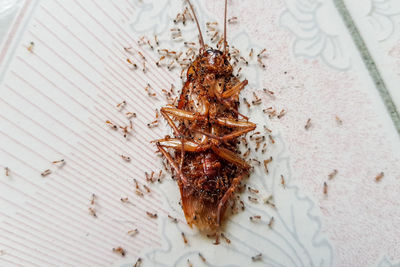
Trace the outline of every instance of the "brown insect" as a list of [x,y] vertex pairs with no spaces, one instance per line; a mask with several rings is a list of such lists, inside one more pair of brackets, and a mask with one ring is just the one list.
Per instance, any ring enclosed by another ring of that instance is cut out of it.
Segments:
[[126,255],[126,251],[121,247],[116,247],[118,248],[113,248],[113,252],[119,254],[123,257]]
[[[224,44],[223,51],[207,47],[204,43],[199,24],[194,12],[192,4],[187,0],[195,19],[199,33],[200,48],[199,54],[187,69],[187,79],[180,95],[178,105],[174,107],[164,107],[159,110],[173,130],[174,137],[168,137],[154,141],[158,149],[168,161],[175,174],[180,190],[182,202],[182,206],[187,222],[190,226],[195,225],[201,230],[210,230],[218,228],[222,223],[227,204],[243,178],[249,174],[250,165],[238,156],[237,146],[239,137],[255,129],[257,124],[249,122],[248,118],[238,112],[239,100],[239,94],[247,84],[247,80],[241,81],[233,75],[233,66],[229,63],[230,55],[226,39],[226,28],[227,0],[225,2],[224,31],[223,40]],[[175,154],[170,154],[166,149],[173,149]]]

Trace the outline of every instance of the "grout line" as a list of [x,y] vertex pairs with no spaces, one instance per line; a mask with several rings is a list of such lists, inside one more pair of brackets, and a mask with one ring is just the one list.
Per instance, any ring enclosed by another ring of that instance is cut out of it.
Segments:
[[394,104],[390,94],[384,81],[365,43],[350,13],[346,7],[343,0],[333,0],[334,3],[346,26],[354,42],[369,73],[372,78],[376,88],[378,91],[387,109],[397,131],[400,137],[400,117],[399,113]]

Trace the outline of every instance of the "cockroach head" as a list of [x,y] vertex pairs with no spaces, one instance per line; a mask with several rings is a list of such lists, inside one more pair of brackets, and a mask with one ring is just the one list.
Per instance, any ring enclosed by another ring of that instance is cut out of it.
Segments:
[[193,72],[197,74],[197,75],[214,74],[217,76],[230,76],[233,70],[227,55],[217,49],[209,48],[200,54],[193,63],[192,67],[193,67],[192,71],[189,69],[189,73]]

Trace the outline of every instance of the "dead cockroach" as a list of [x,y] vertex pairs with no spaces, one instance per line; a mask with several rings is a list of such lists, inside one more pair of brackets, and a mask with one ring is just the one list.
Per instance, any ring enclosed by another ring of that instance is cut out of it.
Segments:
[[262,259],[262,253],[260,253],[256,255],[251,257],[252,261],[258,261]]
[[116,248],[113,248],[113,252],[119,254],[124,257],[126,255],[126,251],[121,247],[120,246]]
[[304,127],[307,131],[311,126],[311,119],[310,117],[307,121],[305,126]]
[[134,266],[135,267],[140,267],[142,260],[143,259],[139,257],[136,262]]
[[158,217],[157,213],[153,213],[146,211],[146,213],[150,218],[154,219]]
[[331,180],[337,175],[338,171],[335,169],[328,175],[328,179]]
[[384,176],[384,172],[380,172],[375,178],[376,183],[377,182],[380,182],[381,180]]
[[281,175],[281,185],[284,187],[282,188],[286,188],[286,183],[283,175]]
[[[190,226],[195,225],[202,230],[211,230],[219,228],[222,222],[228,203],[243,178],[249,175],[250,165],[237,155],[236,148],[240,136],[252,131],[256,128],[256,124],[249,122],[247,117],[238,112],[238,99],[240,93],[249,82],[245,80],[241,81],[233,75],[233,67],[229,62],[231,56],[226,39],[226,20],[227,0],[225,0],[225,9],[223,43],[222,51],[211,48],[206,48],[198,21],[191,3],[187,0],[198,28],[200,46],[199,55],[192,61],[187,70],[187,78],[180,95],[178,105],[164,107],[159,111],[173,130],[174,137],[168,137],[153,141],[174,170],[180,189],[183,209],[187,222]],[[176,17],[175,21],[184,20],[184,14]],[[206,23],[209,30],[214,27],[212,23]],[[174,154],[170,153],[167,149],[174,149]]]
[[141,189],[136,189],[135,192],[136,194],[142,197],[144,196],[143,192],[141,191],[139,190]]
[[51,174],[51,170],[49,169],[46,170],[41,173],[42,178],[43,177],[44,177],[50,174]]
[[10,172],[9,168],[7,167],[4,168],[5,172],[5,175],[8,176],[9,176]]

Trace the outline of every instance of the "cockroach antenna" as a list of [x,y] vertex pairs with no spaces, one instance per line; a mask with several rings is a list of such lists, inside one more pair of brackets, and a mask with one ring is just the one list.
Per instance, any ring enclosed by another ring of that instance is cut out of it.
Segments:
[[202,49],[205,50],[205,46],[204,41],[200,27],[196,14],[192,5],[190,1],[191,0],[186,0],[188,3],[190,7],[194,17],[199,33],[200,44]]
[[226,55],[227,51],[227,43],[226,39],[228,38],[226,38],[227,32],[226,28],[227,20],[227,0],[225,0],[224,15],[224,52]]

